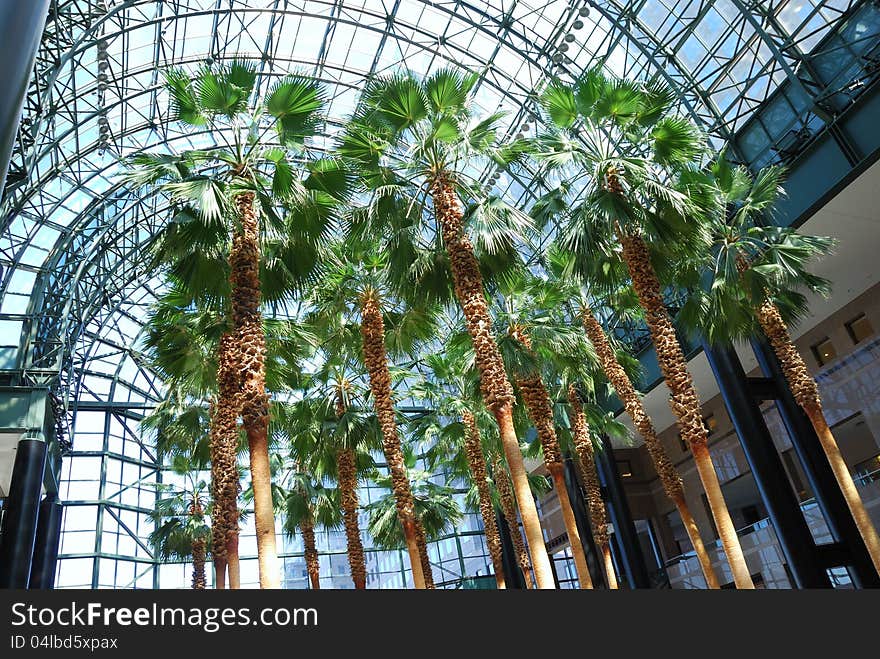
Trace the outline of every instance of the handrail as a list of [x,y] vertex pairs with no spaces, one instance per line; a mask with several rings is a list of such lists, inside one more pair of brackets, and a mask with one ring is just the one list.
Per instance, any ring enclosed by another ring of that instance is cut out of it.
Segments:
[[[773,528],[769,516],[748,525],[736,530],[737,536],[744,536],[764,528]],[[670,558],[664,564],[665,568],[671,566],[688,559],[696,557],[696,552],[692,550]],[[802,511],[806,511],[815,508],[818,504],[814,497],[801,502],[800,507]],[[719,539],[711,543],[707,543],[707,548],[714,547],[717,549],[721,548],[721,543]]]

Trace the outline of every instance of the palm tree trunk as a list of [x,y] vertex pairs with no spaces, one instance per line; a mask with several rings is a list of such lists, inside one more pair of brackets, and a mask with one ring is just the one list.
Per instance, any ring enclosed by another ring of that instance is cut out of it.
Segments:
[[347,541],[347,553],[352,579],[356,589],[366,589],[366,576],[365,555],[360,533],[358,515],[359,504],[357,489],[357,476],[355,451],[351,448],[340,448],[336,454],[339,486],[344,525]]
[[[211,408],[210,445],[211,469],[211,494],[213,502],[212,531],[215,572],[215,588],[224,589],[227,585],[231,588],[238,588],[238,578],[233,579],[233,566],[238,566],[238,543],[239,523],[237,505],[239,482],[237,466],[237,453],[239,436],[238,421],[238,392],[240,385],[240,376],[233,336],[228,332],[220,337],[217,354],[218,362],[217,377],[218,395]],[[230,572],[228,585],[226,577],[227,568]]]
[[[580,589],[592,589],[593,585],[585,553],[564,479],[564,466],[554,424],[552,407],[549,394],[540,374],[534,373],[527,376],[518,376],[516,381],[529,415],[534,425],[541,443],[545,466],[550,474],[554,484],[576,568]],[[512,336],[523,345],[526,350],[531,352],[532,346],[530,338],[520,326],[511,331]]]
[[511,537],[518,563],[523,574],[527,589],[531,589],[533,585],[532,578],[531,561],[521,533],[517,515],[515,500],[505,465],[499,456],[493,466],[493,477],[499,496],[502,512],[510,532]]
[[[203,590],[206,588],[206,573],[205,569],[206,559],[206,540],[203,538],[195,538],[191,544],[193,564],[192,589]],[[201,517],[203,512],[201,502],[195,497],[190,504],[190,513],[191,517]]]
[[587,492],[588,507],[594,541],[596,545],[602,552],[606,576],[610,588],[615,590],[618,586],[610,551],[610,544],[607,530],[608,524],[607,514],[596,469],[593,444],[588,423],[580,398],[574,385],[569,385],[568,392],[570,407],[570,418],[573,442],[578,458],[579,471]]
[[304,546],[304,556],[306,563],[311,589],[316,590],[320,589],[320,565],[318,552],[316,546],[316,540],[313,520],[308,515],[300,521],[299,526],[303,538]]
[[206,588],[206,573],[205,569],[206,561],[206,542],[202,539],[192,541],[193,570],[192,581],[192,589],[202,590]]
[[464,448],[472,478],[478,492],[480,513],[483,521],[487,546],[493,566],[497,588],[502,589],[506,588],[505,576],[503,566],[503,553],[501,539],[497,526],[489,487],[485,461],[475,417],[471,412],[465,411],[462,416],[463,423],[465,427]]
[[397,511],[407,545],[415,589],[426,589],[426,579],[419,548],[419,535],[413,497],[400,442],[393,403],[390,372],[388,367],[384,333],[384,322],[376,291],[368,291],[360,297],[362,320],[361,324],[362,348],[375,408],[383,439],[383,450],[390,474]]
[[593,589],[593,584],[581,538],[576,522],[571,503],[566,487],[564,475],[564,465],[560,462],[555,462],[548,466],[557,493],[564,522],[567,531],[570,547],[574,558],[580,589]]
[[233,532],[229,535],[229,539],[227,543],[227,553],[228,583],[230,589],[240,589],[240,568],[239,553],[238,512],[237,503],[233,503],[234,518],[236,519],[236,525]]
[[720,585],[696,524],[686,502],[682,480],[657,436],[653,423],[628,375],[619,363],[615,352],[606,334],[590,308],[585,305],[582,315],[583,324],[587,335],[595,350],[602,369],[620,399],[636,430],[642,436],[666,495],[672,500],[678,511],[697,557],[708,588],[719,589]]
[[513,422],[513,392],[505,370],[501,355],[491,329],[491,321],[485,296],[482,278],[472,244],[463,232],[461,208],[452,182],[446,173],[440,172],[432,183],[431,190],[435,213],[449,258],[456,296],[465,318],[467,329],[473,345],[484,403],[496,419],[510,471],[516,498],[534,563],[538,588],[554,589],[555,585],[549,557],[544,542],[536,506],[528,484],[526,469]]
[[654,344],[660,368],[670,392],[669,404],[677,420],[682,437],[691,448],[700,478],[737,588],[750,589],[754,587],[735,528],[726,505],[708,448],[708,435],[702,420],[700,402],[683,352],[662,296],[661,286],[651,263],[647,246],[641,236],[627,235],[618,230],[618,237],[623,248],[623,259],[627,266]]
[[265,364],[266,344],[261,311],[259,229],[254,192],[244,192],[237,195],[234,200],[241,225],[235,235],[229,257],[233,322],[241,375],[240,406],[242,421],[248,438],[260,582],[261,588],[281,588],[280,569],[277,553],[274,512],[272,497],[268,429],[268,400],[265,381]]
[[619,587],[611,553],[610,543],[606,543],[602,548],[603,561],[609,589],[618,589]]
[[866,510],[825,416],[817,383],[810,374],[806,364],[792,341],[780,311],[770,299],[766,299],[758,310],[758,320],[778,358],[795,400],[804,409],[814,428],[853,518],[871,557],[875,569],[880,575],[880,538]]
[[422,572],[425,582],[425,589],[435,589],[435,585],[427,545],[427,540],[422,521],[417,514],[415,522],[416,526],[417,544]]

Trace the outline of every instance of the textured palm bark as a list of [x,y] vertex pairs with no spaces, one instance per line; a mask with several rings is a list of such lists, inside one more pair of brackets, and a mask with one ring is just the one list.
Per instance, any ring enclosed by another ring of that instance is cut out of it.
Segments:
[[316,546],[316,540],[313,520],[309,514],[300,521],[299,526],[303,538],[304,546],[304,556],[310,583],[310,588],[314,590],[320,589],[320,564],[318,552]]
[[362,349],[375,409],[382,434],[383,451],[390,474],[398,517],[402,526],[412,569],[415,588],[424,590],[429,579],[423,567],[419,546],[419,525],[415,512],[414,501],[406,468],[397,426],[392,394],[391,380],[385,346],[384,321],[376,292],[370,289],[360,299],[362,319],[361,325]]
[[613,386],[636,430],[643,438],[665,493],[675,505],[683,522],[709,588],[716,589],[720,586],[709,556],[685,498],[682,480],[658,437],[653,423],[628,375],[619,362],[615,352],[604,330],[589,307],[583,307],[582,321],[588,338],[594,347],[603,372]]
[[587,493],[588,510],[595,544],[602,551],[607,581],[610,588],[617,588],[616,576],[610,557],[609,537],[607,532],[608,522],[607,513],[602,495],[595,462],[593,445],[589,427],[580,398],[574,386],[570,384],[568,392],[570,407],[569,411],[573,442],[578,458],[577,466]]
[[265,384],[265,367],[266,345],[261,309],[259,225],[254,192],[244,192],[237,195],[234,200],[240,225],[234,236],[229,258],[233,325],[235,332],[235,345],[241,377],[239,396],[240,412],[248,440],[260,582],[261,588],[281,588],[280,569],[277,553],[274,512],[271,489],[268,428],[268,397]]
[[781,364],[782,369],[793,395],[798,404],[804,409],[814,428],[853,518],[871,557],[875,569],[880,575],[880,538],[868,514],[824,414],[818,386],[793,342],[780,312],[770,299],[766,299],[758,309],[758,320]]
[[[193,539],[191,544],[193,565],[192,585],[192,589],[202,590],[206,588],[206,573],[205,569],[207,544],[205,538]],[[201,502],[195,497],[190,504],[190,516],[194,518],[202,516],[203,512]]]
[[435,584],[433,578],[433,573],[430,561],[427,544],[427,538],[421,520],[416,515],[415,526],[417,541],[417,545],[419,553],[419,558],[425,583],[425,589],[435,589]]
[[661,286],[651,263],[647,246],[640,236],[626,234],[619,230],[618,237],[623,248],[623,259],[627,267],[645,317],[653,342],[662,374],[670,392],[669,404],[677,420],[681,435],[691,449],[704,490],[737,588],[750,589],[754,587],[735,528],[726,505],[708,448],[708,437],[702,418],[700,401],[672,322],[663,300]]
[[[531,420],[534,425],[541,443],[545,466],[550,474],[556,491],[576,568],[580,589],[592,589],[593,585],[584,549],[564,479],[564,466],[554,422],[551,400],[542,377],[538,372],[517,376],[516,381]],[[522,327],[516,327],[511,330],[512,335],[527,351],[532,352],[531,339]]]
[[452,182],[447,173],[439,172],[430,185],[435,214],[449,259],[455,294],[463,313],[471,340],[480,377],[481,394],[486,406],[492,413],[498,425],[502,444],[510,470],[514,491],[534,563],[536,582],[539,588],[554,589],[555,585],[549,557],[544,542],[536,506],[528,484],[526,469],[513,422],[514,395],[492,329],[482,278],[472,244],[463,231],[461,207]]
[[527,589],[531,589],[533,587],[530,557],[521,533],[517,515],[515,499],[504,463],[499,456],[493,466],[493,477],[499,496],[502,512],[510,532],[512,542],[518,563],[523,574]]
[[502,589],[506,588],[505,576],[503,568],[503,550],[492,503],[485,460],[482,449],[478,428],[473,414],[466,410],[462,416],[463,423],[465,427],[464,448],[472,478],[478,492],[480,513],[483,521],[487,546],[493,566],[497,588]]
[[357,477],[355,451],[350,448],[342,448],[337,451],[336,455],[339,486],[343,519],[347,542],[347,553],[352,579],[356,589],[366,589],[366,574],[365,555],[360,532],[358,516],[359,505],[357,489]]
[[[213,552],[216,577],[215,588],[223,590],[226,586],[236,590],[239,585],[237,577],[239,521],[237,503],[239,491],[239,482],[237,466],[238,431],[238,392],[240,385],[240,376],[233,336],[226,332],[220,339],[218,347],[217,396],[211,407],[210,440],[211,474],[211,494],[213,502],[212,526]],[[226,577],[227,569],[231,572],[228,583]]]

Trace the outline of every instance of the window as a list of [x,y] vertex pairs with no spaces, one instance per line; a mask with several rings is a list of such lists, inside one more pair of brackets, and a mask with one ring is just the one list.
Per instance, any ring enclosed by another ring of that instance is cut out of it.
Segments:
[[628,460],[617,460],[616,462],[619,473],[622,478],[628,478],[632,476],[632,471],[631,462]]
[[880,453],[871,458],[863,461],[855,465],[853,470],[857,483],[861,485],[867,485],[877,480],[880,480]]
[[830,339],[826,337],[812,346],[811,350],[819,365],[822,366],[827,364],[837,357],[836,349]]
[[864,312],[858,316],[845,324],[848,333],[854,344],[858,344],[867,338],[874,334],[874,329]]

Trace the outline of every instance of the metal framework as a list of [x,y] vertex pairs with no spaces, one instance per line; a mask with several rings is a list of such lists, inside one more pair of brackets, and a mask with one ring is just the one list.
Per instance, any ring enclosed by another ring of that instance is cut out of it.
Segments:
[[[452,64],[481,72],[477,101],[485,112],[506,111],[511,135],[535,126],[535,96],[551,73],[566,78],[600,62],[617,75],[663,79],[679,93],[681,110],[708,129],[716,146],[727,143],[737,158],[754,166],[791,159],[820,134],[830,131],[854,164],[861,156],[834,121],[877,78],[880,56],[880,4],[872,0],[53,0],[13,153],[0,222],[0,377],[15,384],[51,384],[71,421],[77,409],[101,406],[108,415],[150,404],[160,396],[160,387],[137,352],[140,323],[160,284],[145,270],[138,255],[166,217],[167,199],[127,195],[118,184],[119,158],[143,150],[206,147],[206,135],[184,132],[167,121],[168,104],[160,85],[161,70],[173,65],[189,67],[233,57],[250,58],[259,64],[258,86],[264,90],[273,78],[295,70],[312,74],[326,83],[330,99],[326,136],[332,136],[355,103],[359,89],[369,76],[404,67],[423,73]],[[494,185],[525,207],[541,189],[540,173],[527,171],[516,176],[506,173]]]

